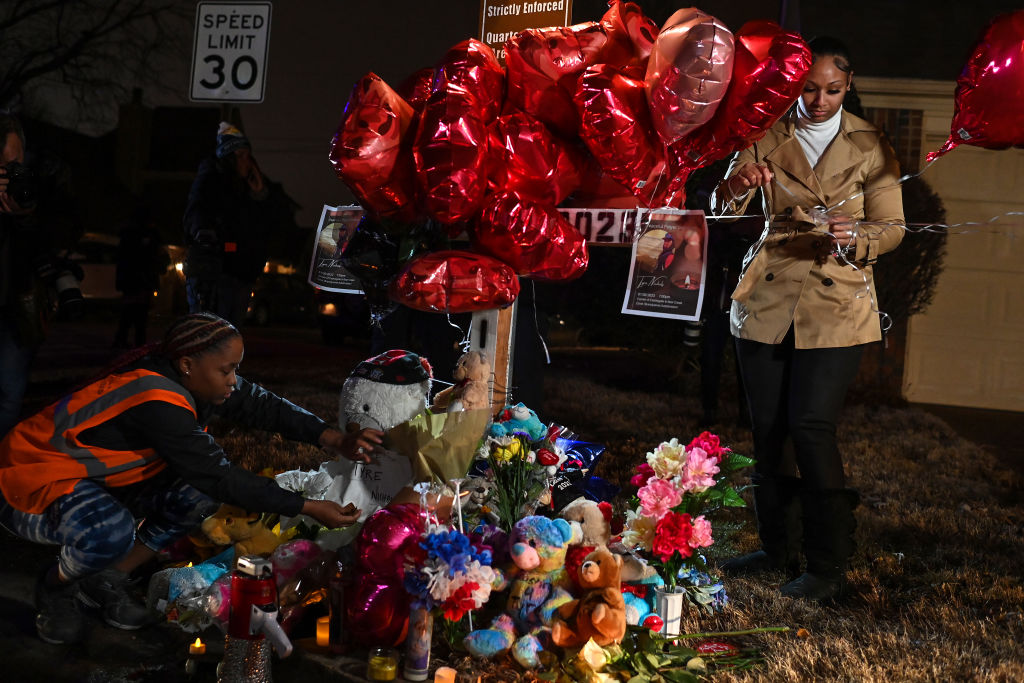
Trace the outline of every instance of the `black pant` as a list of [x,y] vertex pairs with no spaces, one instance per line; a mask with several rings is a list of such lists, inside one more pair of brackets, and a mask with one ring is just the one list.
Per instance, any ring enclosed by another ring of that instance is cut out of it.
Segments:
[[785,458],[787,437],[791,439],[797,466],[805,492],[845,489],[845,478],[842,461],[836,442],[836,427],[848,388],[857,373],[864,346],[809,349],[795,349],[793,332],[792,328],[781,344],[767,344],[737,338],[737,353],[750,412],[754,443],[755,470],[761,476],[773,478],[789,474]]

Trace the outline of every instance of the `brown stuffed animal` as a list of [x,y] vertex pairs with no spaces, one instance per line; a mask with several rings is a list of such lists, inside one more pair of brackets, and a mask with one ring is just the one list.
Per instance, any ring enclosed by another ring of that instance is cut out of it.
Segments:
[[580,582],[587,591],[582,598],[567,603],[559,608],[552,627],[552,641],[562,648],[582,646],[591,638],[600,646],[604,647],[621,641],[626,631],[626,610],[621,588],[620,574],[622,566],[622,558],[602,546],[590,553],[580,569]]
[[265,526],[259,513],[249,513],[238,507],[222,504],[216,513],[206,518],[201,525],[202,532],[213,542],[222,546],[234,544],[236,557],[249,554],[269,556],[283,540]]
[[481,351],[470,351],[463,354],[457,362],[453,372],[453,378],[457,381],[454,385],[439,392],[434,396],[431,408],[433,412],[455,412],[461,410],[490,409],[490,396],[489,383],[491,372],[491,364],[486,354]]

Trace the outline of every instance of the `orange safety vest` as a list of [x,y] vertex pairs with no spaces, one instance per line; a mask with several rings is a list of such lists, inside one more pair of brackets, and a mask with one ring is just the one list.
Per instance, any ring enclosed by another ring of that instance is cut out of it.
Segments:
[[148,370],[138,369],[107,376],[71,394],[17,425],[0,443],[0,491],[11,506],[23,512],[41,514],[56,498],[71,492],[78,481],[88,479],[109,487],[127,486],[152,477],[166,467],[166,463],[153,448],[134,450],[115,450],[84,444],[79,440],[82,432],[108,421],[137,405],[150,401],[162,401],[188,409],[196,416],[194,400],[182,386],[161,374]]

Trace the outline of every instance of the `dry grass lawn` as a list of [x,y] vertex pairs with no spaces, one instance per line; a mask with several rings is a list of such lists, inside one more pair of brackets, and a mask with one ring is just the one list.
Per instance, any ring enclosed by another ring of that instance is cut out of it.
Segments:
[[[916,409],[865,404],[854,399],[846,410],[839,432],[851,484],[864,499],[858,511],[857,549],[851,575],[854,595],[841,606],[826,608],[780,598],[777,591],[782,575],[727,582],[732,606],[715,618],[694,616],[685,627],[690,631],[717,631],[776,625],[792,626],[790,633],[747,639],[747,644],[760,644],[768,661],[748,674],[717,673],[716,680],[812,681],[1024,681],[1024,507],[1020,474],[1006,470],[993,455],[959,437],[942,421]],[[696,434],[699,409],[694,377],[639,377],[645,370],[620,369],[617,376],[602,362],[573,369],[556,361],[546,377],[542,419],[566,425],[586,439],[608,445],[596,473],[614,483],[627,484],[633,466],[659,442],[675,436],[685,441]],[[246,375],[324,416],[336,416],[336,393],[351,366],[324,373],[323,368],[264,365],[254,356],[247,360]],[[318,466],[318,451],[239,430],[223,437],[229,451],[249,467]],[[732,537],[717,544],[717,556],[755,548],[756,538],[749,510],[738,510],[729,522],[746,522]],[[739,453],[751,453],[749,433],[733,425],[736,413],[727,382],[721,437]]]

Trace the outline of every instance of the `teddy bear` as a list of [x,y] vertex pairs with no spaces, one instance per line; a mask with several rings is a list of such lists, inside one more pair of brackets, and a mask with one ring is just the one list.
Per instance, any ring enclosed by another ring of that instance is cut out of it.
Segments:
[[579,523],[582,530],[582,541],[568,549],[566,557],[566,570],[573,584],[572,592],[578,596],[583,588],[579,581],[579,570],[588,555],[600,546],[606,546],[615,554],[622,557],[622,568],[620,574],[628,624],[637,626],[651,612],[650,597],[655,586],[663,583],[654,568],[625,550],[620,543],[614,542],[611,529],[612,507],[607,501],[599,503],[580,496],[564,506],[558,514],[562,518]]
[[[426,410],[432,378],[432,370],[427,359],[409,351],[396,349],[379,354],[357,364],[343,384],[339,397],[339,429],[348,432],[375,428],[384,432],[415,417]],[[341,504],[352,503],[362,511],[359,522],[365,522],[373,512],[386,505],[413,483],[413,469],[408,456],[387,448],[375,448],[372,463],[365,464],[343,459],[324,462],[318,471],[291,470],[277,475],[277,483],[285,489],[301,492],[307,498],[333,500]],[[326,549],[336,549],[352,542],[359,530],[359,524],[343,530],[322,530],[316,540]],[[302,516],[287,521],[288,525],[298,523]]]
[[580,599],[568,602],[559,607],[553,621],[551,635],[555,645],[565,648],[582,646],[592,638],[596,644],[603,647],[620,642],[626,633],[626,607],[621,589],[620,576],[623,563],[622,557],[613,553],[604,546],[600,546],[588,555],[579,570],[579,581],[585,591]]
[[515,405],[505,405],[495,418],[488,430],[488,434],[493,437],[507,436],[518,433],[526,434],[530,442],[536,442],[541,440],[548,434],[548,429],[541,421],[536,413],[521,402]]
[[428,408],[427,399],[430,391],[433,374],[428,360],[409,351],[396,349],[385,352],[359,363],[344,382],[339,397],[339,427],[343,432],[352,429],[374,428],[385,432],[395,426],[411,419]]
[[564,568],[565,553],[570,544],[579,540],[582,534],[579,526],[562,519],[552,519],[541,516],[527,516],[515,523],[509,538],[509,551],[514,566],[509,577],[511,582],[505,611],[494,620],[489,628],[471,632],[465,639],[466,648],[473,656],[492,657],[511,649],[514,659],[527,670],[540,666],[539,654],[543,648],[542,639],[546,639],[550,631],[550,624],[558,608],[572,600],[567,588],[567,579]]
[[201,525],[202,532],[214,543],[221,546],[233,545],[236,557],[244,555],[257,555],[268,556],[281,544],[282,538],[266,527],[263,522],[260,513],[249,513],[241,508],[223,503],[216,512],[204,519]]
[[457,381],[454,385],[439,392],[433,398],[431,409],[435,412],[453,412],[461,410],[489,409],[491,404],[489,382],[491,374],[491,364],[486,353],[479,351],[468,351],[459,358],[453,371],[453,378]]

